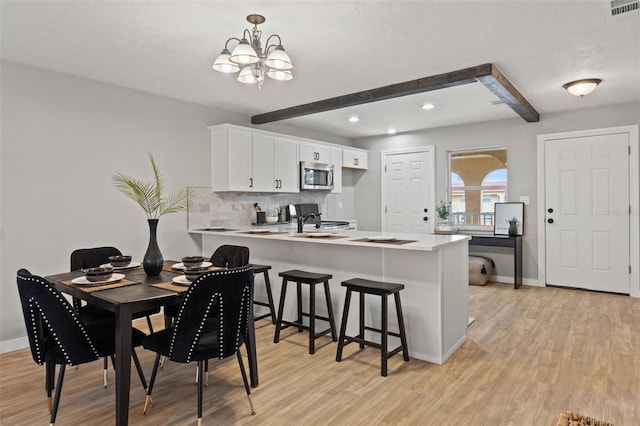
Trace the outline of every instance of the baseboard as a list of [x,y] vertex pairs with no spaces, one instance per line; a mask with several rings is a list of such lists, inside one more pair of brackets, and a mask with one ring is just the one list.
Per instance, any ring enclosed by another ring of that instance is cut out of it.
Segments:
[[0,342],[0,354],[2,354],[30,347],[29,346],[29,342],[27,336],[19,338]]
[[[509,276],[500,276],[492,275],[489,281],[502,283],[509,284],[513,284],[514,280],[514,278]],[[523,285],[534,286],[545,287],[538,284],[538,280],[536,279],[523,278]]]

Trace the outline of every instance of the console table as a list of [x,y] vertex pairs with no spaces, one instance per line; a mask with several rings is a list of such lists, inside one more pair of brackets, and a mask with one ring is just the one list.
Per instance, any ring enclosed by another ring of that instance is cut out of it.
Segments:
[[504,235],[496,235],[492,236],[472,236],[472,238],[469,242],[469,246],[486,246],[511,248],[513,252],[514,264],[514,288],[517,289],[522,285],[522,236],[518,236],[512,237]]

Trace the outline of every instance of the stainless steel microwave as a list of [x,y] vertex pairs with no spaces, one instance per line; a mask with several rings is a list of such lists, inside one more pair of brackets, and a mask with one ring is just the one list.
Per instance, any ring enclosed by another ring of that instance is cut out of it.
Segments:
[[333,165],[308,162],[300,162],[300,173],[301,179],[300,190],[333,190]]

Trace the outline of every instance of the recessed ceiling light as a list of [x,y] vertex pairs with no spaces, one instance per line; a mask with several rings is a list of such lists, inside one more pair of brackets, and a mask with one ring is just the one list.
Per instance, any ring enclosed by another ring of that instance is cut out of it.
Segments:
[[396,134],[397,132],[397,130],[393,128],[390,128],[387,130],[387,134]]
[[358,122],[360,120],[358,116],[350,116],[348,119],[349,122]]
[[436,107],[434,105],[430,103],[425,103],[427,104],[424,104],[420,107],[424,110],[430,110]]

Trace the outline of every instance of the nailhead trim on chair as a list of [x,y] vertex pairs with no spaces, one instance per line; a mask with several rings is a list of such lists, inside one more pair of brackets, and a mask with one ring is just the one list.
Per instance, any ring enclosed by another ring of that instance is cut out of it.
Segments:
[[[214,293],[208,304],[200,324],[189,349],[186,362],[190,362],[195,348],[202,332],[212,306],[215,300],[219,299],[219,313],[218,317],[219,321],[220,332],[222,332],[224,323],[223,306],[223,302],[219,297],[221,293]],[[213,271],[203,274],[193,281],[186,293],[182,304],[176,318],[176,324],[181,320],[186,302],[190,297],[196,287],[206,278],[212,276],[226,275],[238,272],[245,272],[251,268],[245,268],[239,269],[237,268],[232,270],[227,270]],[[177,328],[174,327],[169,350],[169,360],[173,353],[175,341],[177,336]],[[224,355],[223,342],[219,342],[219,358],[223,359]],[[236,339],[235,351],[239,349],[239,340]],[[247,291],[245,288],[242,298],[247,297]],[[248,309],[247,311],[247,319],[248,317]]]
[[[96,357],[99,358],[100,356],[88,335],[76,312],[63,297],[48,281],[33,277],[29,278],[25,277],[20,277],[20,279],[35,282],[43,286],[56,297],[56,298],[69,313],[81,332]],[[54,339],[57,345],[61,351],[68,365],[74,365],[69,357],[67,351],[64,347],[52,325],[40,306],[33,297],[29,299],[29,307],[32,324],[35,334],[37,334],[37,330],[35,316],[35,308],[36,306],[50,334]],[[44,362],[42,355],[42,349],[36,344],[37,362],[41,366]]]

